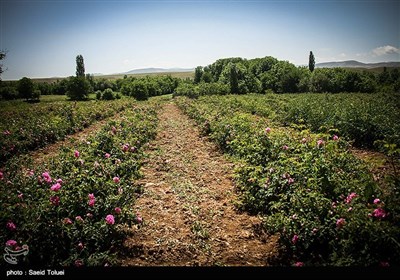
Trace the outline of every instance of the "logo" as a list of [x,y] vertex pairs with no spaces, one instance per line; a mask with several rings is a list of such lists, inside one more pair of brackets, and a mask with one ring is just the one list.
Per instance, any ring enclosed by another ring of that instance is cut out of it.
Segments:
[[18,263],[18,261],[16,257],[18,257],[22,255],[25,256],[29,253],[29,248],[27,245],[23,245],[21,249],[17,250],[13,250],[7,247],[4,249],[6,253],[3,255],[6,262],[10,264],[14,264],[14,265]]

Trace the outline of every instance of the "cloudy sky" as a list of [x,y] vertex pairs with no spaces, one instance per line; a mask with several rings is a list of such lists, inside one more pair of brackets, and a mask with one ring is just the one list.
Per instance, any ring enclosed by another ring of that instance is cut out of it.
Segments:
[[83,54],[87,73],[117,73],[140,68],[154,67],[171,68],[175,67],[190,68],[200,65],[205,66],[222,57],[240,57],[249,58],[271,56],[299,65],[308,63],[309,50],[313,51],[317,62],[356,60],[363,62],[400,61],[400,0],[370,0],[335,1],[311,0],[306,1],[284,0],[270,0],[208,1],[204,0],[144,1],[127,0],[123,1],[87,0],[83,1],[73,0],[0,0],[0,49],[8,51],[6,59],[2,62],[7,71],[2,74],[2,80],[39,77],[69,76],[75,74],[75,56]]

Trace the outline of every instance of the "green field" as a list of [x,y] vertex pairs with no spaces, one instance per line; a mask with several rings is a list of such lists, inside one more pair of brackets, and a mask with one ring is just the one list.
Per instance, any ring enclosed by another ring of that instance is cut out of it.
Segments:
[[[373,123],[383,131],[387,125],[391,130],[381,136],[389,142],[396,141],[390,133],[399,134],[397,108],[387,101],[392,97],[361,95],[248,95],[242,96],[228,95],[226,96],[205,96],[194,100],[178,97],[177,102],[180,108],[197,122],[204,134],[209,136],[216,144],[238,164],[234,172],[237,186],[241,198],[240,207],[249,212],[264,216],[264,229],[270,234],[279,234],[279,241],[285,251],[280,264],[286,264],[300,262],[309,265],[348,265],[367,266],[377,264],[384,259],[399,260],[399,184],[399,177],[396,171],[387,173],[384,181],[378,184],[371,173],[368,165],[351,153],[352,134],[348,131],[342,130],[332,125],[331,116],[324,115],[324,110],[332,111],[337,123],[351,123],[351,128],[363,131]],[[294,118],[288,122],[288,116],[292,110],[301,110],[305,103],[311,106],[306,110],[310,115],[317,114],[318,122],[324,127],[313,128],[310,121]],[[393,148],[392,163],[399,166],[398,149]],[[373,111],[363,102],[379,106]],[[354,113],[363,115],[354,119]]]
[[[142,175],[141,168],[146,157],[146,145],[157,135],[165,135],[163,128],[168,120],[160,119],[161,112],[173,103],[194,120],[201,133],[216,144],[219,149],[236,167],[229,171],[234,181],[237,198],[235,208],[262,218],[262,231],[278,237],[279,253],[275,258],[275,265],[291,265],[300,263],[310,266],[373,266],[400,261],[399,235],[400,205],[398,168],[399,164],[399,96],[395,94],[347,94],[285,94],[207,95],[192,99],[180,96],[164,95],[140,102],[128,97],[111,101],[90,100],[86,101],[69,101],[62,95],[43,95],[40,103],[28,103],[21,100],[1,101],[0,125],[1,139],[0,199],[2,207],[0,222],[5,225],[0,231],[2,241],[28,245],[32,252],[26,260],[27,264],[50,265],[84,265],[94,266],[108,264],[118,265],[121,255],[116,252],[128,235],[126,229],[143,221],[132,209],[135,199],[143,190],[137,185]],[[71,134],[88,128],[104,119],[108,119],[95,133],[84,141],[71,140],[69,144],[52,151],[50,157],[43,159],[33,157],[27,153],[51,145]],[[367,155],[371,151],[370,161],[364,161],[351,151],[356,147],[362,147]],[[172,149],[159,154],[165,160],[171,157]],[[383,152],[374,161],[372,150]],[[202,237],[215,234],[209,227],[207,233]],[[198,220],[195,233],[200,233]],[[49,244],[48,238],[56,240]]]

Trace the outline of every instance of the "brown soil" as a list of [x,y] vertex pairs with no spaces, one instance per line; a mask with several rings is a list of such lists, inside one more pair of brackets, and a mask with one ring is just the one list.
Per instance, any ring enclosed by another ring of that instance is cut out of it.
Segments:
[[373,174],[374,178],[379,184],[383,185],[385,184],[384,180],[386,175],[397,177],[400,170],[400,167],[398,159],[393,160],[384,154],[376,151],[367,150],[363,149],[352,148],[351,151],[356,157],[362,160],[367,164],[369,171]]
[[210,141],[201,137],[193,122],[172,103],[166,103],[159,114],[160,121],[156,138],[148,147],[149,156],[143,168],[144,178],[138,183],[144,186],[144,191],[133,207],[144,218],[142,226],[132,228],[132,236],[125,243],[125,257],[120,263],[124,266],[207,266],[220,265],[243,266],[263,266],[277,256],[277,236],[270,236],[260,233],[261,218],[238,212],[234,206],[237,199],[232,178],[233,164],[227,161]]

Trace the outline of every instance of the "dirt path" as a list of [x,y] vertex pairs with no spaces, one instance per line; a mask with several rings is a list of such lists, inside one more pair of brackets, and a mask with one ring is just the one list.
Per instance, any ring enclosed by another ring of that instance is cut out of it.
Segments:
[[231,177],[233,166],[217,150],[214,144],[199,136],[199,132],[192,121],[179,110],[174,103],[166,103],[159,114],[160,122],[156,139],[149,146],[149,157],[143,168],[144,177],[140,182],[144,187],[144,192],[137,200],[134,207],[143,217],[144,223],[142,227],[134,228],[133,236],[125,242],[127,259],[122,260],[122,265],[127,266],[141,265],[148,266],[175,265],[182,266],[237,265],[254,266],[267,265],[270,258],[276,256],[276,237],[261,236],[254,231],[260,223],[260,219],[235,210],[234,203],[237,198],[234,192],[234,187]]
[[67,135],[65,139],[56,142],[48,145],[42,148],[29,152],[29,154],[32,158],[35,164],[40,164],[46,161],[50,157],[54,156],[59,152],[61,147],[66,146],[72,146],[74,141],[85,142],[88,137],[98,132],[108,121],[118,119],[121,113],[117,113],[112,116],[96,122],[81,131],[77,132],[73,134]]

